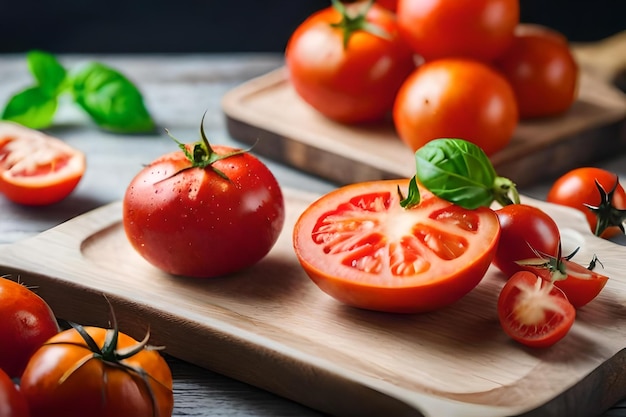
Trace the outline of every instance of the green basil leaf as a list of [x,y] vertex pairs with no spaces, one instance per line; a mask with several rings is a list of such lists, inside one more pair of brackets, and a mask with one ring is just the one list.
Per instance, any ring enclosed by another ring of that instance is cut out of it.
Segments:
[[76,70],[72,75],[72,86],[75,100],[91,117],[100,127],[115,132],[135,133],[152,131],[156,127],[144,103],[142,95],[135,85],[119,72],[100,63],[92,62]]
[[472,209],[482,206],[490,206],[495,199],[493,187],[497,175],[490,160],[481,148],[470,142],[459,139],[442,138],[431,141],[416,151],[416,175],[419,181],[435,195],[468,209]]
[[61,92],[64,87],[64,83],[66,79],[66,70],[53,55],[45,52],[35,50],[28,53],[27,58],[27,63],[30,71],[33,75],[42,91],[51,97],[56,96]]
[[31,87],[11,97],[4,110],[2,115],[2,119],[12,121],[34,129],[41,129],[50,126],[57,108],[58,102],[57,98],[49,95],[46,91],[39,87]]

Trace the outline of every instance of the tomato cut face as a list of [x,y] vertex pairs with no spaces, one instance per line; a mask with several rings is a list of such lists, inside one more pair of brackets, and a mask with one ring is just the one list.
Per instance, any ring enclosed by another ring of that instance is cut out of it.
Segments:
[[575,309],[560,289],[556,288],[552,283],[529,271],[519,271],[512,276],[503,287],[499,296],[497,309],[500,322],[503,329],[512,339],[527,346],[541,348],[551,346],[563,338],[569,331],[575,319]]
[[398,190],[408,190],[409,180],[387,180],[361,183],[345,186],[325,195],[312,204],[302,213],[294,228],[294,248],[299,261],[310,278],[325,292],[343,303],[360,308],[390,312],[407,313],[431,311],[452,304],[473,289],[484,276],[492,259],[499,236],[499,224],[495,213],[487,208],[467,210],[439,198],[420,186],[421,204],[409,209],[400,207],[401,196]]
[[10,200],[17,203],[27,205],[45,205],[57,202],[68,196],[76,187],[84,174],[86,163],[84,154],[60,140],[40,132],[13,123],[3,122],[0,126],[0,191]]

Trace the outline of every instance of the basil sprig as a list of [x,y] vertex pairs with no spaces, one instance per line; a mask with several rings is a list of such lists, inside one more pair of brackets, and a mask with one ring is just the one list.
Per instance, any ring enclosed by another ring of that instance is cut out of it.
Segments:
[[60,97],[65,94],[71,95],[75,103],[81,107],[97,125],[106,130],[121,133],[135,133],[154,131],[155,124],[144,103],[142,95],[135,85],[119,72],[101,63],[94,62],[88,63],[70,72],[66,70],[53,55],[40,51],[32,51],[27,54],[27,61],[29,69],[36,81],[35,85],[27,88],[11,97],[3,110],[2,119],[13,121],[34,129],[42,129],[51,125],[59,104]]
[[518,192],[514,183],[506,178],[498,176],[489,158],[479,146],[465,140],[450,138],[433,139],[415,152],[416,166],[416,179],[431,192],[439,197],[468,209],[473,209],[483,206],[488,207],[495,201],[503,206],[520,202]]

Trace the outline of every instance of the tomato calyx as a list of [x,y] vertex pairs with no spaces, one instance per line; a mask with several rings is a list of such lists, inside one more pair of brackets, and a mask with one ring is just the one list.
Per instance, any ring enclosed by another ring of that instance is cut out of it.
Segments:
[[213,150],[203,128],[206,111],[201,120],[200,131],[201,140],[192,144],[191,147],[186,144],[179,141],[170,134],[169,130],[165,129],[168,135],[174,140],[190,162],[192,164],[174,173],[172,177],[186,170],[196,168],[203,169],[210,168],[219,176],[228,181],[230,180],[225,173],[218,169],[213,165],[215,162],[248,152],[250,150],[237,150],[229,153],[219,154]]
[[343,43],[344,49],[347,49],[348,44],[351,37],[355,32],[364,31],[376,36],[386,39],[389,38],[389,34],[379,26],[372,24],[366,20],[367,13],[374,3],[374,0],[369,0],[362,10],[354,16],[351,16],[344,4],[339,0],[332,0],[332,6],[340,13],[342,17],[341,21],[331,24],[331,27],[341,29],[343,33]]
[[[164,347],[148,345],[150,334],[149,329],[146,333],[145,337],[139,342],[134,345],[121,349],[117,349],[119,334],[119,329],[112,305],[108,302],[109,306],[111,319],[111,328],[107,330],[105,340],[101,349],[82,325],[71,322],[67,322],[81,337],[84,341],[86,346],[82,344],[69,342],[47,342],[43,345],[72,345],[82,349],[86,349],[89,352],[79,360],[62,375],[58,382],[59,385],[63,383],[75,373],[79,369],[92,360],[98,360],[109,366],[121,369],[131,374],[139,376],[148,392],[152,404],[153,416],[158,417],[158,405],[156,396],[150,384],[150,380],[154,381],[158,384],[169,390],[168,388],[142,368],[128,364],[124,360],[132,357],[145,349],[150,350],[162,350]],[[102,374],[103,379],[106,379],[106,374]]]
[[[587,278],[587,275],[574,271],[567,267],[566,261],[570,261],[581,248],[577,248],[568,255],[562,255],[562,250],[560,242],[556,256],[552,256],[547,254],[541,253],[531,248],[538,258],[534,258],[518,261],[517,262],[519,265],[546,270],[548,271],[551,283],[552,282],[568,279],[568,276],[572,276],[583,279]],[[598,255],[594,255],[587,268],[588,271],[593,271],[598,263],[602,265],[597,256]]]
[[618,227],[622,233],[626,233],[624,226],[624,222],[626,221],[626,210],[616,208],[612,203],[613,197],[619,184],[619,178],[616,174],[615,184],[608,193],[596,178],[594,181],[600,195],[600,203],[596,206],[584,203],[583,205],[593,212],[597,218],[596,227],[594,233],[597,236],[601,236],[604,231],[612,227]]

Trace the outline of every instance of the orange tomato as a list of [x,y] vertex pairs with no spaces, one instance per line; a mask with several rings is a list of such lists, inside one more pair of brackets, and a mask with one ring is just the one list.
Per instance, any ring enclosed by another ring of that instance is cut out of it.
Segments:
[[93,340],[98,349],[91,348],[80,334],[73,328],[62,332],[53,337],[33,355],[26,368],[20,382],[21,389],[29,405],[32,417],[118,417],[122,416],[145,417],[170,417],[173,409],[172,376],[168,365],[158,351],[144,348],[129,357],[119,357],[124,350],[134,347],[138,342],[124,333],[118,333],[117,343],[111,345],[110,329],[91,327],[83,328]]
[[396,130],[400,138],[414,151],[433,139],[442,138],[460,138],[478,145],[487,155],[491,155],[505,147],[510,141],[518,122],[518,115],[514,92],[504,77],[487,65],[476,61],[464,59],[440,59],[423,64],[410,75],[397,94],[393,110],[393,118]]

